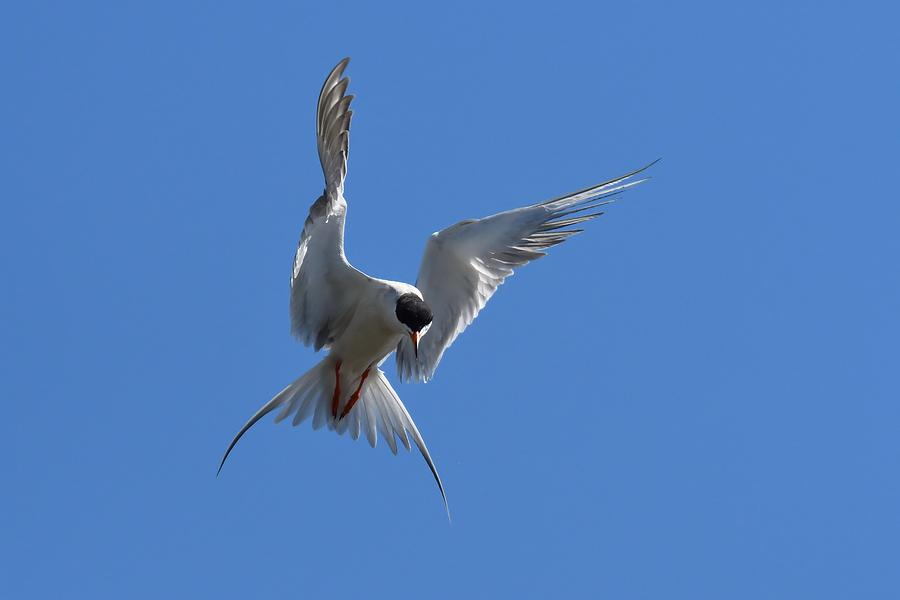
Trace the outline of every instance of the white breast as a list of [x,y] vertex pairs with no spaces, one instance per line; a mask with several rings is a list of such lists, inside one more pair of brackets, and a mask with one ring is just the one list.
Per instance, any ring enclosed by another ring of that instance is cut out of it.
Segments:
[[353,319],[341,337],[332,345],[330,355],[342,361],[342,369],[355,373],[360,373],[369,367],[379,363],[396,348],[402,336],[386,325],[380,315],[376,313],[374,304],[364,304],[359,307]]

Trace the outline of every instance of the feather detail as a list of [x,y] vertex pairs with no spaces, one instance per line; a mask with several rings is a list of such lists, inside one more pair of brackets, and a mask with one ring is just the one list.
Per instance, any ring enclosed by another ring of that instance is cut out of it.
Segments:
[[480,219],[463,221],[432,235],[427,244],[416,284],[435,315],[429,332],[420,341],[416,357],[409,339],[402,339],[397,348],[397,368],[402,381],[427,381],[431,379],[445,351],[476,317],[499,287],[517,268],[546,255],[546,251],[584,230],[572,227],[602,216],[602,211],[588,212],[612,202],[611,197],[647,180],[633,178],[653,165],[655,162],[621,176],[567,195]]

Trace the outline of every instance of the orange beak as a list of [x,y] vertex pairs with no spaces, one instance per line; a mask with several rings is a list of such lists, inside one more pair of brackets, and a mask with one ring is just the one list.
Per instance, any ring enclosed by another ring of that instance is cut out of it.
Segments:
[[419,333],[417,332],[411,332],[410,335],[414,348],[414,353],[417,360],[418,357],[418,345]]

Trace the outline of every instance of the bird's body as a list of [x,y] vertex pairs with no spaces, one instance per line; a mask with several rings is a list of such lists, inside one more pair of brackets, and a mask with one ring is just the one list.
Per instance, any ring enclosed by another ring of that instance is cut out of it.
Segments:
[[352,380],[362,375],[365,369],[380,364],[393,351],[404,335],[398,334],[383,321],[377,311],[368,308],[379,303],[379,296],[389,293],[389,284],[375,280],[363,296],[363,301],[360,308],[355,314],[346,331],[331,346],[329,356],[342,362],[342,368]]
[[291,416],[295,426],[311,416],[314,428],[326,426],[340,434],[347,432],[355,439],[364,434],[374,448],[379,433],[396,454],[398,440],[409,450],[411,437],[428,464],[447,504],[440,478],[424,442],[402,402],[378,366],[396,349],[398,374],[405,381],[430,381],[446,349],[473,320],[512,270],[545,255],[544,251],[581,231],[570,227],[603,214],[589,211],[611,201],[604,199],[644,180],[629,180],[642,169],[572,194],[479,219],[466,220],[431,235],[415,285],[371,277],[351,266],[344,253],[344,226],[348,208],[343,192],[349,146],[350,96],[345,95],[349,80],[341,77],[349,59],[342,60],[328,76],[320,94],[317,109],[317,145],[326,183],[324,193],[312,204],[301,235],[292,270],[290,311],[293,334],[307,345],[329,349],[325,358],[268,402],[241,429],[228,448],[219,469],[238,440],[259,418],[280,407],[276,422]]

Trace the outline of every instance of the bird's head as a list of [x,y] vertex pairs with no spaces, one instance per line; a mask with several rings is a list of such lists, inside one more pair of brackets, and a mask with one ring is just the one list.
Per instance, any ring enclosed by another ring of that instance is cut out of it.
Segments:
[[426,332],[433,320],[433,314],[431,309],[420,296],[414,293],[404,293],[397,298],[395,313],[398,321],[412,341],[416,358],[418,354],[418,341]]

